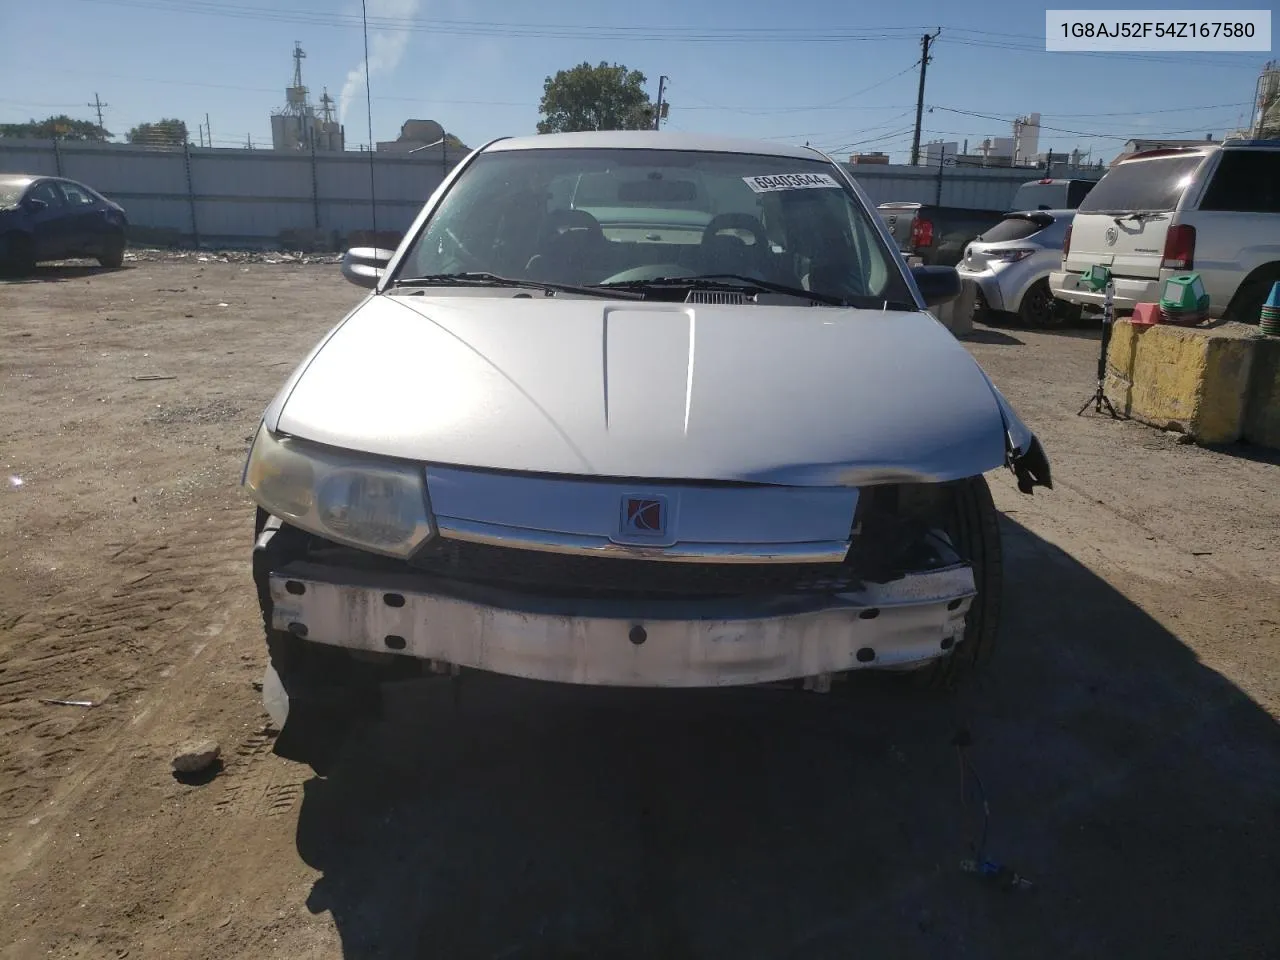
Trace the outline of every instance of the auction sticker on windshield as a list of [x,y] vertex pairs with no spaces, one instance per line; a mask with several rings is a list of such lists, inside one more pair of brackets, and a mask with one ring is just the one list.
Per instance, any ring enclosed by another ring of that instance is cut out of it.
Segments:
[[744,181],[754,192],[758,193],[797,189],[830,188],[839,189],[839,185],[830,175],[815,173],[800,173],[794,174],[771,175],[744,177]]

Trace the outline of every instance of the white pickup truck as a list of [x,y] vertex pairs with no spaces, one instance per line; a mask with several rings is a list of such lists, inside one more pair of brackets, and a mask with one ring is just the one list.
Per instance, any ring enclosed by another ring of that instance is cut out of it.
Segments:
[[1197,271],[1210,298],[1210,316],[1257,324],[1262,305],[1274,282],[1280,281],[1280,140],[1237,141],[1184,148],[1160,149],[1134,155],[1112,168],[1082,202],[1065,240],[1062,267],[1049,275],[1052,295],[1069,303],[1102,306],[1104,294],[1080,287],[1080,274],[1093,264],[1110,267],[1115,284],[1113,304],[1117,314],[1131,313],[1137,303],[1158,301],[1170,276]]

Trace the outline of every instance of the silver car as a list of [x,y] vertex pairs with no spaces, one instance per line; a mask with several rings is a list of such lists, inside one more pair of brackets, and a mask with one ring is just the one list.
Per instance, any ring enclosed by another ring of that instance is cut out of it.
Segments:
[[430,198],[396,251],[348,250],[343,271],[372,292],[322,339],[266,408],[242,480],[258,506],[253,567],[270,656],[263,695],[301,754],[361,713],[387,677],[480,670],[545,681],[643,687],[713,687],[787,681],[824,691],[834,677],[859,669],[909,670],[926,681],[951,681],[987,659],[999,626],[1001,542],[985,472],[1008,466],[1024,494],[1051,481],[1042,447],[963,346],[925,310],[960,291],[953,267],[908,269],[866,197],[838,163],[810,148],[652,132],[612,132],[499,139],[472,153]]
[[1050,273],[1061,268],[1064,238],[1076,212],[1068,209],[1007,213],[1002,221],[980,235],[967,246],[957,268],[963,282],[976,286],[975,317],[989,311],[1014,315],[1024,326],[1047,329],[1079,321],[1080,309],[1054,299],[1049,286]]

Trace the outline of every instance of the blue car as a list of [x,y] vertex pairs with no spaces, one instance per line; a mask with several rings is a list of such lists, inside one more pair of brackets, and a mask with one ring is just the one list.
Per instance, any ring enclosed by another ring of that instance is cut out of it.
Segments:
[[38,262],[76,258],[93,258],[105,267],[121,267],[126,247],[126,213],[122,207],[83,184],[66,178],[16,174],[0,174],[0,267],[12,272],[29,272]]

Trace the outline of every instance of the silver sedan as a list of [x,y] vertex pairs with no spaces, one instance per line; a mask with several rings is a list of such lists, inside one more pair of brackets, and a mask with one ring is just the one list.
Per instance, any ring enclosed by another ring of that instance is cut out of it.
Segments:
[[1024,493],[1050,484],[1049,464],[1036,439],[964,347],[926,310],[960,292],[953,267],[907,267],[866,197],[838,163],[808,148],[650,132],[551,135],[495,141],[472,153],[430,198],[396,251],[348,250],[343,271],[371,291],[301,362],[264,413],[242,480],[258,506],[254,573],[270,657],[263,695],[305,756],[319,730],[340,729],[390,676],[482,670],[537,680],[616,686],[709,687],[788,681],[819,690],[854,669],[906,670],[924,682],[952,682],[988,659],[998,630],[1002,568],[999,529],[984,473],[1008,467]]

